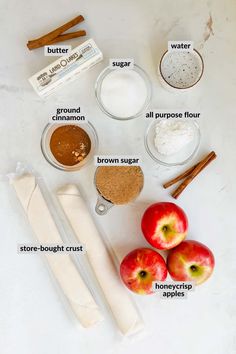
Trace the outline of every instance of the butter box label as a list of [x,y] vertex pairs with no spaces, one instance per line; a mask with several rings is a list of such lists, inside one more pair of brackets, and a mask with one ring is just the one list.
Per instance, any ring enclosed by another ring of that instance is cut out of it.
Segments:
[[29,80],[34,89],[39,96],[46,96],[50,94],[63,84],[75,80],[80,73],[88,70],[103,59],[102,53],[92,39],[90,39],[79,46],[75,48],[68,54],[58,59],[36,74],[32,76]]

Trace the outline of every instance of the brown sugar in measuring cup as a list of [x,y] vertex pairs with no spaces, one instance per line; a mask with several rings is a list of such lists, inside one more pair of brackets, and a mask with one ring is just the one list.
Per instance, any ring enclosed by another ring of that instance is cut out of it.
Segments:
[[141,168],[137,166],[102,166],[97,168],[95,176],[95,184],[99,194],[98,202],[96,206],[96,212],[101,215],[105,214],[113,205],[123,205],[128,203],[134,200],[140,193],[143,187],[144,182],[144,178],[143,173]]

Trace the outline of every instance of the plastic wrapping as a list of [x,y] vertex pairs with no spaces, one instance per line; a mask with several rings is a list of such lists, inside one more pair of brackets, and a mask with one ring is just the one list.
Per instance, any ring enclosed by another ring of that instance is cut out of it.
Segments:
[[[11,184],[21,205],[34,233],[35,242],[42,244],[50,244],[54,243],[61,244],[66,241],[64,233],[63,237],[63,227],[59,224],[59,220],[55,221],[56,217],[55,210],[44,182],[41,177],[37,176],[28,168],[18,163],[17,172],[8,176]],[[84,273],[82,268],[78,270],[78,265],[73,261],[73,257],[67,254],[49,254],[45,253],[44,258],[46,261],[51,275],[57,286],[67,303],[83,327],[90,327],[101,321],[102,317],[100,310],[80,273]]]
[[[87,247],[86,243],[80,241],[85,247],[86,252],[83,256],[71,255],[52,255],[42,254],[42,258],[45,259],[47,267],[54,285],[58,291],[60,297],[63,301],[65,308],[72,314],[73,307],[70,301],[64,292],[60,284],[56,278],[53,270],[48,260],[51,256],[60,261],[64,256],[73,259],[73,265],[81,275],[81,280],[85,283],[93,304],[92,309],[95,313],[95,320],[89,321],[83,324],[84,328],[101,321],[104,315],[105,319],[110,320],[106,315],[106,310],[108,310],[108,315],[114,320],[114,325],[111,326],[120,330],[116,334],[122,334],[122,336],[117,337],[118,341],[127,339],[132,340],[137,340],[147,334],[144,330],[144,325],[139,312],[131,295],[128,290],[124,287],[119,277],[118,270],[119,263],[117,259],[110,243],[103,232],[98,232],[94,223],[94,227],[102,245],[102,249],[106,260],[109,259],[108,266],[114,267],[111,273],[115,276],[114,281],[123,295],[126,303],[131,310],[131,317],[136,319],[126,328],[117,321],[117,317],[121,311],[125,313],[121,298],[117,297],[117,307],[115,315],[110,301],[107,301],[107,294],[105,294],[91,261],[91,256],[88,257]],[[8,178],[13,188],[11,188],[12,193],[16,199],[15,189],[16,189],[15,183],[20,180],[25,176],[33,178],[34,182],[31,191],[35,191],[35,186],[39,189],[46,204],[51,217],[56,228],[61,241],[72,244],[78,243],[78,237],[74,231],[74,227],[68,221],[65,216],[64,212],[56,198],[52,198],[42,177],[25,164],[18,163],[15,173],[9,174]],[[17,191],[18,199],[18,203],[19,209],[19,213],[24,214],[30,222],[29,212],[29,203],[24,203],[21,196]],[[89,216],[88,217],[92,223],[94,222],[83,200],[83,202]],[[110,287],[110,294],[114,291],[112,283],[107,285]],[[37,235],[34,229],[34,241],[38,242]],[[98,327],[103,331],[109,323],[109,320],[106,326],[103,320],[104,327]],[[42,216],[42,211],[38,209],[39,217]],[[49,244],[53,244],[52,240],[48,239]],[[100,312],[100,307],[102,310],[102,316]],[[128,313],[127,319],[130,318]],[[19,197],[21,200],[19,204]]]
[[121,282],[115,264],[114,254],[111,250],[110,244],[103,238],[101,236],[81,195],[77,186],[73,184],[63,186],[57,192],[57,196],[63,210],[77,238],[77,240],[85,245],[88,259],[98,282],[103,292],[105,300],[109,305],[110,309],[119,329],[123,335],[130,336],[137,334],[144,328],[143,322],[132,299]]

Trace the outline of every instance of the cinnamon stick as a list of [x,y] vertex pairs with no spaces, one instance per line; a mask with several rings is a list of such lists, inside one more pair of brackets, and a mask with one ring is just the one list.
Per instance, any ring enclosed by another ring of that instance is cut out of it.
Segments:
[[[38,48],[42,46],[46,45],[51,41],[72,27],[83,21],[84,21],[84,17],[81,14],[70,21],[66,23],[52,31],[37,39],[28,41],[27,46],[30,50],[33,49]],[[36,47],[34,46],[37,45]]]
[[59,42],[65,41],[71,39],[80,37],[85,36],[86,36],[86,31],[84,30],[79,30],[79,31],[67,33],[68,34],[63,34],[58,36],[48,43],[48,45],[53,44]]
[[214,151],[211,152],[211,153],[206,156],[203,160],[201,160],[193,170],[184,180],[172,194],[172,197],[176,199],[179,197],[179,196],[184,190],[192,181],[208,164],[216,158],[216,155]]
[[[85,30],[81,30],[79,31],[73,32],[65,34],[60,35],[55,38],[47,43],[46,45],[50,45],[56,43],[79,37],[87,35]],[[31,51],[31,49],[35,49],[41,47],[42,45],[38,43],[31,42],[27,44],[28,47]]]
[[193,166],[188,169],[187,170],[176,177],[162,185],[166,189],[173,185],[174,184],[180,181],[191,174],[196,167],[203,161],[206,161],[206,165],[211,161],[209,161],[211,157],[214,153],[213,151],[211,152],[201,160]]
[[190,175],[197,166],[199,163],[196,164],[181,174],[169,181],[162,185],[166,189],[173,185],[174,184],[178,182],[184,178]]

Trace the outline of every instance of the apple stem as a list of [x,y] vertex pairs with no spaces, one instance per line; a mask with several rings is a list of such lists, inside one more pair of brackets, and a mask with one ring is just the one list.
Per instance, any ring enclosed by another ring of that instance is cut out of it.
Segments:
[[197,267],[194,265],[193,264],[190,268],[193,272],[197,271]]
[[147,274],[147,272],[143,270],[139,272],[140,277],[144,278]]

